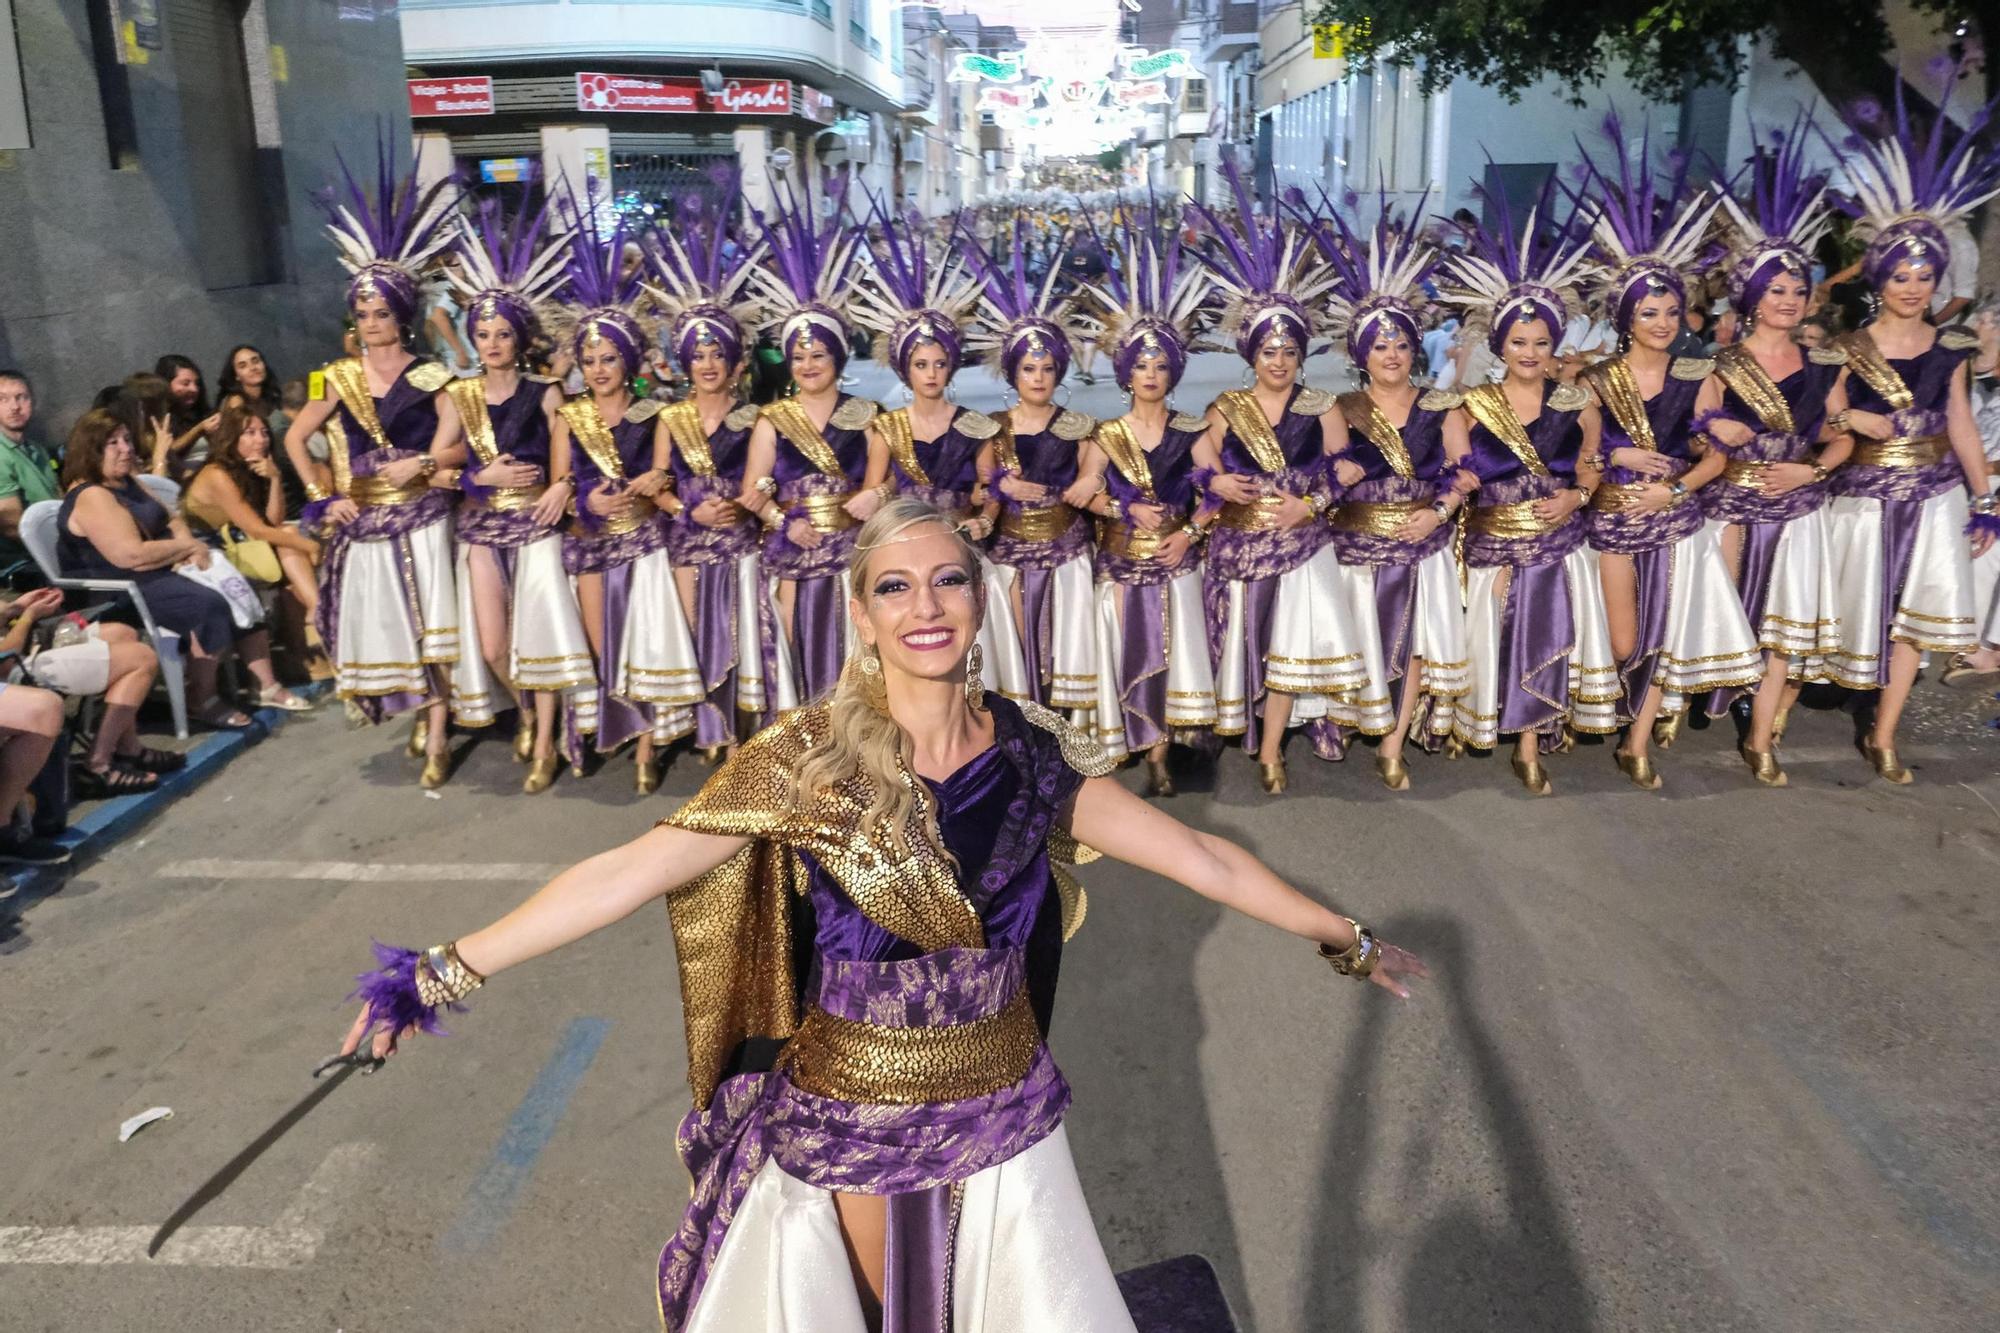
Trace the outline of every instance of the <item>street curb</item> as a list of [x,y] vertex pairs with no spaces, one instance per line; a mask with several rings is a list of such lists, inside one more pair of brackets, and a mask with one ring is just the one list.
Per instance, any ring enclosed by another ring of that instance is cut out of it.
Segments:
[[[97,858],[126,835],[151,820],[182,795],[207,781],[240,753],[268,738],[296,714],[271,706],[251,711],[252,725],[240,730],[215,732],[187,750],[187,765],[163,777],[157,787],[146,793],[117,797],[98,803],[51,841],[70,849],[70,860],[62,865],[24,868],[10,877],[14,892],[0,898],[0,914],[10,914],[54,892],[70,875]],[[300,697],[317,698],[327,694],[331,682],[319,681],[292,689]]]

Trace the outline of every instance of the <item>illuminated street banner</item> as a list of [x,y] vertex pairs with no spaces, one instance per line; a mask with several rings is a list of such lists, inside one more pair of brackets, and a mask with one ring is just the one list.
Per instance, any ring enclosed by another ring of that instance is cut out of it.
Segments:
[[1020,80],[1023,66],[1021,52],[1012,52],[997,57],[962,51],[955,54],[949,80],[956,82],[968,82],[985,81],[997,83],[1011,83]]
[[1007,110],[1025,110],[1035,105],[1039,96],[1039,87],[1013,88],[994,86],[981,89],[976,107],[980,112]]
[[407,80],[409,114],[413,117],[491,115],[495,112],[493,82],[491,76],[457,76],[449,78]]
[[1136,79],[1194,76],[1196,71],[1186,50],[1176,48],[1138,56],[1127,56],[1125,64],[1127,76]]
[[1111,87],[1111,95],[1114,102],[1127,107],[1168,104],[1173,100],[1164,81],[1159,79],[1115,81]]

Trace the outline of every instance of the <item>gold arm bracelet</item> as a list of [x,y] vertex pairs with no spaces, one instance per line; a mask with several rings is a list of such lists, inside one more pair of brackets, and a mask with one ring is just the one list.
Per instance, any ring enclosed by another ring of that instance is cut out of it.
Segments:
[[484,984],[485,978],[460,959],[455,941],[427,949],[413,973],[419,997],[425,1005],[433,1008],[460,1001]]
[[1339,975],[1366,978],[1375,970],[1380,960],[1382,947],[1370,929],[1351,918],[1344,918],[1356,932],[1355,942],[1344,950],[1333,950],[1327,943],[1318,945],[1317,952]]

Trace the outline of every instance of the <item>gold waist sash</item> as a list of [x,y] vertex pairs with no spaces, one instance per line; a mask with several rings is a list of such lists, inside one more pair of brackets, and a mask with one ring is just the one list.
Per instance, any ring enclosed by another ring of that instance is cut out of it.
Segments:
[[613,537],[627,535],[643,528],[657,511],[650,500],[645,500],[639,507],[622,509],[604,519],[599,535],[605,537]]
[[472,508],[502,513],[522,512],[533,508],[546,493],[547,487],[538,485],[524,487],[498,488],[488,491],[483,498],[467,497]]
[[1470,508],[1467,515],[1468,530],[1474,534],[1501,539],[1516,539],[1543,535],[1557,530],[1562,524],[1543,521],[1534,511],[1537,499]]
[[842,506],[853,496],[853,492],[828,495],[810,495],[802,497],[788,507],[788,517],[803,517],[815,531],[824,534],[837,533],[858,526],[860,522]]
[[1381,502],[1344,502],[1331,511],[1330,521],[1334,527],[1343,531],[1386,538],[1392,537],[1405,522],[1431,508],[1430,502],[1416,501],[1385,501]]
[[1017,540],[1041,542],[1052,541],[1066,534],[1077,519],[1077,511],[1067,505],[1059,504],[1044,507],[1004,511],[1000,519],[999,528],[1001,533]]
[[1609,484],[1600,484],[1593,493],[1589,508],[1604,513],[1622,513],[1633,509],[1640,495],[1646,487],[1655,484],[1666,485],[1669,481],[1662,479],[1656,482],[1640,482]]
[[1218,513],[1217,520],[1223,526],[1242,531],[1276,531],[1283,527],[1278,510],[1289,497],[1282,494],[1264,495],[1249,504],[1226,503]]
[[1854,463],[1865,466],[1913,469],[1927,467],[1942,461],[1949,449],[1948,438],[1942,435],[1923,437],[1902,437],[1881,441],[1859,441],[1851,458]]
[[971,1022],[943,1027],[892,1027],[840,1018],[815,1007],[809,1011],[788,1045],[784,1059],[789,1080],[806,1093],[856,1103],[906,1105],[953,1101],[989,1094],[1017,1083],[1028,1071],[1042,1040],[1025,989],[995,1015]]
[[1170,527],[1151,531],[1118,521],[1103,518],[1097,525],[1097,538],[1100,549],[1109,555],[1136,560],[1152,559],[1157,556],[1164,538],[1176,529]]
[[347,496],[361,507],[389,506],[413,502],[424,497],[431,488],[421,479],[404,486],[391,485],[377,475],[371,474],[352,478]]
[[1721,477],[1722,481],[1745,488],[1759,489],[1765,463],[1743,460],[1732,460],[1726,465]]

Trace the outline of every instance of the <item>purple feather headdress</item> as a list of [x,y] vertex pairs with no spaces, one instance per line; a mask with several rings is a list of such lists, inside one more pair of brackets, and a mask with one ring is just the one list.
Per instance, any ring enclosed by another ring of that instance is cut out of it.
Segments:
[[540,330],[542,312],[570,280],[567,268],[573,229],[548,230],[549,206],[532,210],[525,204],[510,218],[504,216],[497,201],[481,201],[474,217],[461,218],[457,249],[461,267],[446,272],[451,283],[465,299],[469,333],[481,320],[502,319],[511,327],[522,353]]
[[336,247],[340,264],[352,275],[345,295],[350,310],[364,300],[385,300],[400,324],[409,325],[417,315],[426,285],[433,279],[433,262],[453,241],[452,216],[460,194],[455,179],[448,178],[422,189],[414,173],[397,178],[395,151],[387,137],[378,142],[377,178],[372,196],[336,151],[341,181],[321,192],[317,198],[328,217],[327,231]]
[[1596,248],[1594,282],[1601,305],[1619,333],[1627,332],[1638,304],[1646,295],[1673,292],[1685,303],[1689,279],[1721,256],[1708,242],[1708,229],[1721,200],[1715,193],[1692,185],[1689,157],[1681,152],[1670,154],[1666,173],[1657,173],[1652,166],[1650,127],[1642,131],[1636,166],[1627,151],[1622,123],[1615,110],[1607,114],[1602,130],[1616,167],[1607,173],[1578,140],[1584,176],[1580,202],[1590,211],[1592,236]]
[[1158,354],[1166,358],[1171,383],[1178,384],[1188,362],[1191,322],[1210,291],[1207,276],[1199,266],[1185,261],[1174,214],[1149,196],[1144,207],[1128,207],[1110,238],[1097,235],[1094,221],[1090,223],[1093,237],[1108,256],[1115,253],[1119,262],[1105,264],[1101,283],[1085,285],[1103,312],[1102,317],[1081,319],[1085,331],[1110,352],[1117,384],[1129,389],[1133,368],[1141,355]]
[[874,209],[880,242],[865,252],[874,281],[857,287],[852,311],[857,322],[876,334],[876,355],[907,381],[910,358],[925,342],[941,347],[953,371],[961,364],[963,338],[961,324],[978,302],[978,281],[967,273],[963,260],[948,243],[926,238],[924,218],[912,211],[900,225],[878,199]]
[[1477,189],[1496,217],[1493,231],[1477,224],[1468,236],[1468,249],[1443,261],[1440,299],[1465,310],[1467,332],[1475,335],[1484,326],[1489,349],[1497,355],[1509,330],[1517,323],[1537,319],[1545,322],[1553,339],[1559,339],[1571,309],[1580,303],[1575,284],[1588,248],[1574,211],[1566,225],[1553,222],[1556,206],[1555,180],[1551,175],[1524,221],[1517,228],[1504,196]]
[[1278,338],[1293,343],[1304,358],[1316,328],[1309,308],[1333,285],[1334,275],[1322,264],[1312,263],[1312,246],[1302,230],[1276,213],[1259,212],[1234,157],[1225,154],[1221,166],[1235,200],[1235,219],[1226,219],[1205,204],[1190,204],[1192,213],[1204,227],[1199,256],[1227,301],[1218,331],[1244,360],[1254,362],[1259,349]]
[[[1415,301],[1438,262],[1436,249],[1421,239],[1409,221],[1391,213],[1386,194],[1382,195],[1377,223],[1366,239],[1357,234],[1322,188],[1319,209],[1310,214],[1299,208],[1300,218],[1337,278],[1328,302],[1325,329],[1331,336],[1345,341],[1346,350],[1357,366],[1364,366],[1376,337],[1389,325],[1399,328],[1414,348],[1420,343],[1419,319]],[[1413,211],[1412,217],[1421,217],[1428,190]]]
[[549,331],[580,360],[585,349],[603,342],[612,345],[621,357],[628,377],[638,374],[657,329],[657,319],[639,312],[638,307],[644,293],[642,278],[645,267],[643,260],[629,273],[625,272],[627,247],[640,245],[620,216],[606,232],[599,208],[571,198],[568,209],[575,220],[575,238],[569,257],[567,298],[549,315]]
[[666,319],[668,345],[683,368],[687,366],[699,346],[715,345],[732,367],[741,359],[749,340],[747,330],[763,322],[763,305],[749,289],[754,268],[764,252],[764,240],[744,237],[733,224],[740,207],[741,169],[731,165],[716,175],[717,195],[712,205],[694,190],[678,198],[671,224],[654,232],[646,253],[651,279],[645,285]]
[[814,225],[812,193],[808,187],[802,198],[783,180],[770,217],[752,213],[768,245],[766,260],[751,273],[779,326],[779,342],[787,357],[803,342],[824,345],[838,366],[845,366],[849,353],[850,327],[846,310],[859,270],[859,230],[847,220],[844,180],[834,193],[827,223]]
[[1025,264],[1029,227],[1025,217],[1016,213],[1011,234],[1011,253],[1006,263],[995,262],[964,214],[959,218],[955,242],[960,258],[981,283],[977,314],[966,340],[968,349],[985,355],[1004,381],[1011,385],[1021,361],[1030,354],[1051,356],[1058,382],[1066,375],[1072,358],[1072,334],[1069,328],[1070,302],[1054,295],[1071,237],[1066,232],[1050,257],[1047,277],[1038,288],[1028,280]]
[[[1949,80],[1939,100],[1939,110],[1927,135],[1919,137],[1911,123],[1901,80],[1895,97],[1894,129],[1877,141],[1856,133],[1845,144],[1827,143],[1840,158],[1850,194],[1834,198],[1843,211],[1858,219],[1858,232],[1870,238],[1862,260],[1864,278],[1875,288],[1884,284],[1900,262],[1926,262],[1941,277],[1951,254],[1945,228],[2000,192],[2000,150],[1986,138],[1997,103],[1990,103],[1973,112],[1963,129],[1948,124]],[[1858,107],[1851,119],[1867,120]],[[1947,145],[1946,133],[1958,135]]]
[[1758,146],[1741,175],[1747,194],[1745,200],[1725,193],[1720,205],[1736,237],[1728,273],[1731,304],[1746,319],[1751,317],[1771,282],[1782,272],[1806,280],[1812,271],[1812,251],[1830,227],[1831,215],[1826,203],[1827,173],[1807,170],[1805,147],[1811,118],[1802,110],[1789,132],[1773,132],[1769,146]]

